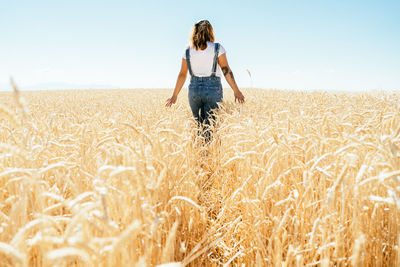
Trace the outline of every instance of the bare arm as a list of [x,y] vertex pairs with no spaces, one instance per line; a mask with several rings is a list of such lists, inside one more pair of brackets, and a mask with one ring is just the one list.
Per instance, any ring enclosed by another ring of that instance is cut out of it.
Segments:
[[184,84],[187,76],[188,68],[187,63],[185,59],[182,59],[181,69],[178,75],[174,91],[172,97],[168,99],[167,100],[166,106],[169,107],[176,102],[178,95]]
[[225,53],[218,57],[218,62],[224,75],[226,80],[234,92],[235,99],[235,103],[237,101],[240,103],[244,103],[244,97],[237,85],[232,71],[229,66],[226,55],[226,53]]

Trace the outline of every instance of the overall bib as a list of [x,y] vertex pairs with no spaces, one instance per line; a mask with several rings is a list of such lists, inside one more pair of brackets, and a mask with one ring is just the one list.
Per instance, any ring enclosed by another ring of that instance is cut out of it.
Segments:
[[189,103],[194,117],[203,129],[202,133],[206,142],[209,142],[211,138],[209,127],[215,119],[214,110],[218,108],[218,102],[222,102],[223,96],[223,91],[220,77],[216,76],[216,74],[218,59],[219,44],[215,43],[215,53],[213,63],[211,76],[203,77],[198,77],[194,75],[191,69],[189,47],[186,51],[186,58],[189,71],[191,77],[188,95]]

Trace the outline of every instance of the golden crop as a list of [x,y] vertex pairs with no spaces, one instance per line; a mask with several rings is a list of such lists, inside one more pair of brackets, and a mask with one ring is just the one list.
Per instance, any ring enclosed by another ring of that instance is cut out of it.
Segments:
[[26,92],[0,93],[0,266],[151,266],[175,262],[169,266],[199,265],[214,266],[367,266],[400,266],[400,94],[387,92],[337,93],[243,89],[247,101],[244,105],[232,104],[232,93],[225,89],[225,101],[218,117],[218,127],[212,142],[208,147],[200,145],[184,91],[176,104],[170,110],[163,106],[171,90],[129,90]]

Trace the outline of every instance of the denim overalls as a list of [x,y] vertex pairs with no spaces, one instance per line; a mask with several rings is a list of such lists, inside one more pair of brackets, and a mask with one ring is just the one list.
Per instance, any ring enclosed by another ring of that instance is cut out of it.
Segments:
[[205,77],[200,77],[194,76],[191,68],[189,48],[186,51],[186,58],[189,71],[191,78],[189,86],[189,90],[188,95],[189,102],[193,115],[198,122],[203,125],[204,129],[203,135],[205,138],[206,142],[210,141],[211,134],[208,129],[211,123],[215,118],[215,116],[211,110],[218,108],[218,102],[222,102],[223,96],[223,91],[220,77],[216,76],[217,65],[218,59],[219,43],[215,43],[215,53],[213,63],[211,76]]

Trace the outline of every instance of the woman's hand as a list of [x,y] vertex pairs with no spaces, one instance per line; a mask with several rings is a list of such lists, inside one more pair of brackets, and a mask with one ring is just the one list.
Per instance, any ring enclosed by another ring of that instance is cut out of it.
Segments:
[[173,95],[172,97],[166,100],[166,102],[165,106],[167,107],[171,107],[172,105],[172,104],[176,103],[177,97],[178,96]]
[[237,90],[234,92],[235,102],[237,101],[239,103],[244,103],[244,101],[245,103],[244,96],[240,90]]

